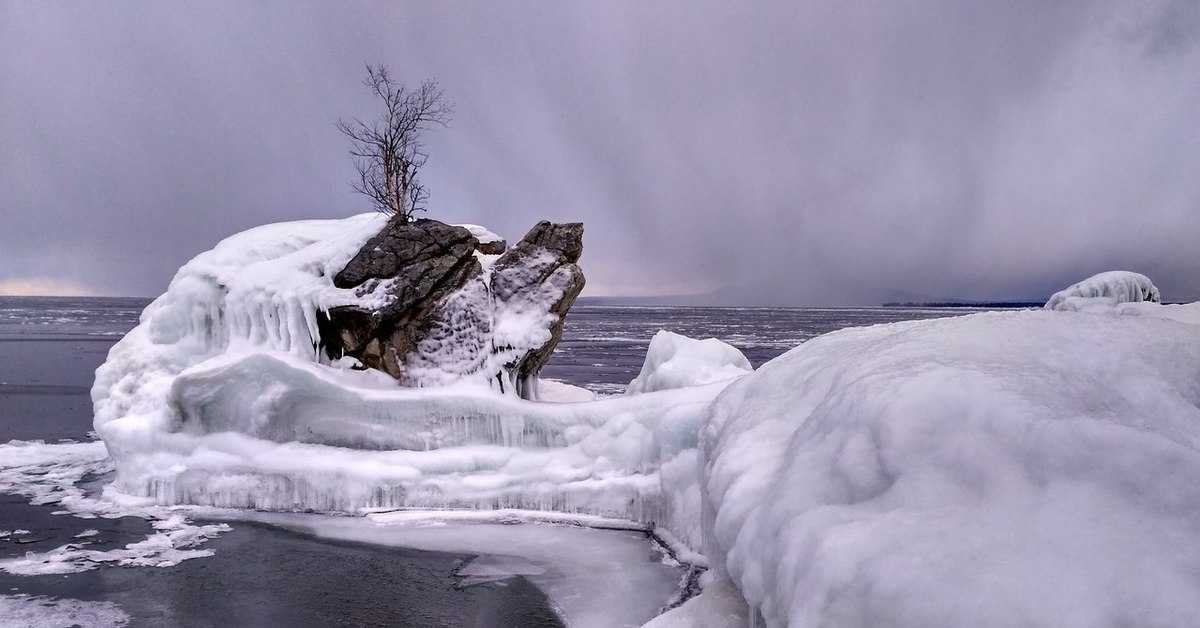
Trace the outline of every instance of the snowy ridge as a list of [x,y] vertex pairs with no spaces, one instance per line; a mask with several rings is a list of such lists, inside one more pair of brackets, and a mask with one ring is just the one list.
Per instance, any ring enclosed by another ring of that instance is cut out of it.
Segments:
[[843,330],[814,339],[729,386],[710,407],[702,436],[706,550],[718,579],[730,582],[770,626],[1084,626],[1107,625],[1172,626],[1200,624],[1200,489],[1200,327],[1154,318],[1028,311],[988,314]]

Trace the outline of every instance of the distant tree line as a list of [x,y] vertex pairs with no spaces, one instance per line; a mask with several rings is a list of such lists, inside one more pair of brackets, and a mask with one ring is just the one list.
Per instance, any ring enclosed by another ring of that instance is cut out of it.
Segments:
[[1025,301],[995,301],[993,302],[889,302],[882,304],[882,307],[909,307],[932,308],[975,308],[998,309],[1039,308],[1044,305],[1044,301],[1037,302]]

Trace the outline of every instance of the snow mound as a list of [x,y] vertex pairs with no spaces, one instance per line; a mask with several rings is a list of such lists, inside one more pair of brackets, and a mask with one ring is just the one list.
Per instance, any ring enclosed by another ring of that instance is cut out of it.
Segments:
[[1161,304],[1160,293],[1148,278],[1140,274],[1120,271],[1099,274],[1053,295],[1043,309],[1052,310],[1084,312],[1095,314],[1157,317],[1200,326],[1200,302],[1184,304]]
[[744,375],[753,370],[751,363],[738,349],[715,338],[698,340],[661,329],[652,338],[640,373],[627,387],[627,394],[635,394],[696,386],[725,381]]
[[473,224],[460,224],[456,226],[465,228],[482,244],[486,244],[504,241],[502,237],[482,226]]
[[813,339],[729,386],[711,405],[701,439],[706,550],[719,578],[728,578],[769,626],[1169,626],[1200,625],[1200,467],[1200,328],[1154,317],[1097,316],[1065,312],[1022,311],[847,329]]
[[1099,305],[1112,306],[1122,303],[1150,302],[1158,304],[1161,300],[1160,293],[1148,277],[1141,274],[1127,271],[1110,271],[1097,274],[1052,295],[1043,309],[1052,310],[1076,311]]

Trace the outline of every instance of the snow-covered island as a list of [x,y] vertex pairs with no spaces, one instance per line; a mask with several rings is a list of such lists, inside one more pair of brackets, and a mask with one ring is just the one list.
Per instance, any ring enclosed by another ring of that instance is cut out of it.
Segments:
[[[385,223],[382,215],[276,224],[235,235],[185,265],[98,371],[94,388],[95,428],[117,466],[110,494],[126,501],[358,515],[385,526],[447,518],[594,522],[628,521],[654,531],[679,560],[706,570],[697,595],[652,620],[648,626],[914,626],[1200,626],[1200,316],[1200,304],[1162,306],[1149,279],[1129,273],[1102,274],[1056,295],[1046,308],[846,329],[811,340],[756,370],[731,345],[661,332],[652,342],[642,371],[624,396],[602,397],[538,378],[530,360],[559,332],[575,261],[530,246],[523,265],[501,264],[497,254],[473,247],[462,257],[466,279],[446,297],[434,332],[410,342],[403,370],[354,342],[331,355],[327,326],[341,307],[376,312],[393,304],[399,289],[386,277],[340,287],[334,280]],[[505,291],[501,273],[527,274],[534,269],[536,290]]]

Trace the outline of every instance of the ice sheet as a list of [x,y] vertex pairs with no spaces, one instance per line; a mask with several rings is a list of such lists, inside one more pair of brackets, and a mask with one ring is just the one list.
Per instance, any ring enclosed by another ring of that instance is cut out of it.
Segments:
[[521,575],[543,591],[568,625],[574,628],[635,627],[654,617],[675,594],[682,574],[679,566],[652,545],[645,531],[597,529],[573,525],[469,523],[437,518],[437,513],[379,513],[365,517],[330,517],[275,513],[253,513],[254,520],[327,538],[436,551],[478,555],[458,569],[464,587],[483,581]]

